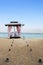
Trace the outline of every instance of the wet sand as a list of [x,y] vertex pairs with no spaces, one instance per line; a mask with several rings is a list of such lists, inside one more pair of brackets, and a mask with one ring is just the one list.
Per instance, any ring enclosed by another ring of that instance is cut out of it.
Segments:
[[[10,39],[4,38],[0,38],[0,65],[43,65],[43,39]],[[41,61],[38,60],[41,59]],[[8,59],[7,60],[7,58],[8,58]]]

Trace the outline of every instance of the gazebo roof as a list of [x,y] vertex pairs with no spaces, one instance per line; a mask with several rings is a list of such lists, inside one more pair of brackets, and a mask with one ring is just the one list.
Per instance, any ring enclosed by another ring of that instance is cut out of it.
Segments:
[[12,21],[9,23],[18,23],[18,21]]
[[5,24],[5,26],[24,26],[24,24],[21,24],[16,21],[12,21],[8,24]]

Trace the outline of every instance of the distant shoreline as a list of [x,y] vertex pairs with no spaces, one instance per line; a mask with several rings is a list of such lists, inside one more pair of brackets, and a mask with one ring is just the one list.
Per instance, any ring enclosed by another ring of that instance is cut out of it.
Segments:
[[[43,33],[28,33],[24,32],[20,34],[25,34],[23,33],[28,34],[43,34]],[[9,33],[7,32],[0,32],[1,33]]]
[[[21,38],[43,38],[43,33],[21,33]],[[6,32],[1,32],[0,34],[0,38],[8,38],[8,33]]]

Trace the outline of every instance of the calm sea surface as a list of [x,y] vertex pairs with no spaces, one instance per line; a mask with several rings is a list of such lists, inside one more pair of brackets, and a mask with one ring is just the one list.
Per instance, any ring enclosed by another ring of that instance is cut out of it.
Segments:
[[[43,38],[43,33],[21,33],[21,37],[24,38]],[[3,38],[8,37],[8,33],[0,33],[0,38]]]

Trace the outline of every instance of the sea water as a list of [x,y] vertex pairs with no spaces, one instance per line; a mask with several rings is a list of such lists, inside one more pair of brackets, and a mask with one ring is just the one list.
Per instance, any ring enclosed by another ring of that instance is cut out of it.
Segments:
[[[43,33],[21,33],[21,37],[24,38],[43,38]],[[2,32],[4,33],[0,33],[0,38],[8,38],[8,33]]]
[[43,38],[43,33],[22,33],[21,36],[27,38]]

